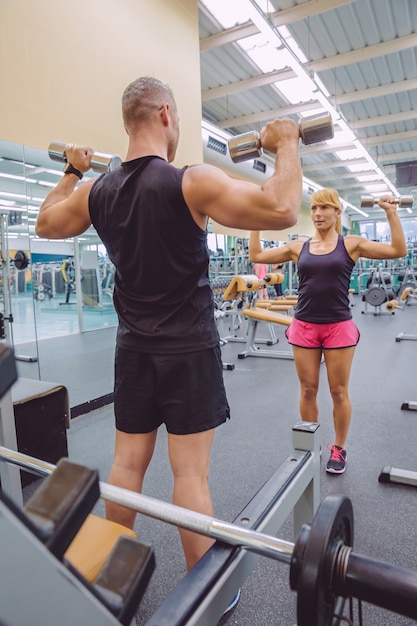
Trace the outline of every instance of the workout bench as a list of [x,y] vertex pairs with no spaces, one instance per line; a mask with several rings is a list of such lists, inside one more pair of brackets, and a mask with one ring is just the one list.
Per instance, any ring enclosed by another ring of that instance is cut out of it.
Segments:
[[[295,307],[297,296],[287,300],[258,300],[256,291],[269,285],[283,282],[285,276],[278,272],[265,274],[264,279],[258,279],[256,275],[249,274],[235,276],[230,282],[223,296],[223,300],[243,300],[243,293],[250,291],[254,292],[252,306],[240,311],[248,321],[248,325],[245,337],[231,337],[226,340],[245,342],[245,348],[237,357],[241,359],[252,356],[293,359],[292,351],[261,350],[254,344],[261,343],[272,345],[278,342],[274,328],[275,324],[289,326],[291,322],[290,312]],[[270,335],[269,339],[261,338],[255,339],[259,321],[267,322]]]
[[267,308],[256,307],[246,309],[242,311],[243,315],[248,319],[248,325],[245,349],[237,355],[241,359],[251,356],[273,358],[294,359],[292,351],[287,351],[269,350],[261,349],[255,346],[258,323],[261,321],[267,322],[269,324],[279,324],[287,327],[291,324],[292,318],[290,315],[281,313],[275,310],[271,310]]

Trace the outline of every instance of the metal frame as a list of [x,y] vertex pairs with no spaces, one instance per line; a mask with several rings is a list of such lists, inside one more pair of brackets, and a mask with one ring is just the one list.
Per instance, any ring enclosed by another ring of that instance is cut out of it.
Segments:
[[403,340],[412,340],[417,341],[417,334],[407,334],[403,332],[397,335],[395,339],[396,342],[399,342]]
[[[288,457],[256,495],[235,519],[232,524],[274,536],[292,511],[294,515],[294,538],[298,533],[299,529],[304,522],[313,518],[320,501],[319,485],[320,455],[317,432],[318,424],[301,422],[293,427],[293,440],[294,452]],[[257,563],[259,555],[242,548],[216,543],[190,572],[181,581],[146,624],[146,626],[212,626],[220,620],[226,608]]]
[[[266,350],[258,348],[255,344],[263,341],[255,338],[259,321],[264,321],[250,318],[246,321],[248,322],[245,347],[243,351],[238,354],[238,358],[241,359],[251,356],[259,357],[276,358],[294,360],[293,351]],[[276,337],[274,328],[272,323],[264,322],[268,325],[271,335],[276,338],[275,344],[278,340]],[[264,340],[263,342],[271,345],[273,344]]]
[[[381,471],[379,478],[379,482],[384,483],[394,483],[415,486],[417,486],[417,471],[413,471],[385,466]],[[417,411],[417,401],[410,401],[401,405],[401,410]]]
[[[161,626],[188,625],[211,626],[219,621],[237,589],[249,575],[262,554],[290,562],[291,553],[288,542],[282,542],[273,536],[292,512],[294,517],[294,537],[298,534],[301,524],[312,521],[320,502],[320,455],[318,433],[319,424],[300,421],[293,429],[293,451],[249,503],[231,525],[227,523],[104,483],[100,483],[101,498],[116,502],[160,520],[219,539],[209,551],[166,599],[149,623]],[[27,621],[24,606],[30,607],[32,619],[36,613],[36,606],[53,613],[51,621],[43,617],[43,626],[53,625],[58,607],[46,601],[45,594],[51,595],[51,587],[44,582],[54,578],[53,597],[58,599],[62,625],[70,615],[69,623],[74,624],[74,612],[88,603],[87,591],[74,584],[71,574],[60,562],[55,560],[35,537],[29,537],[27,528],[22,530],[18,521],[14,523],[5,517],[1,538],[10,537],[7,541],[11,548],[3,554],[0,563],[0,575],[3,571],[0,599],[3,613],[3,603],[13,603],[8,624],[16,626]],[[55,466],[0,446],[0,460],[20,466],[36,474],[47,475],[54,471]],[[103,614],[103,608],[95,606],[94,597],[90,606],[83,608],[83,623],[96,624],[115,624],[111,617]],[[255,533],[268,533],[254,537],[255,545],[245,543],[247,536]],[[13,595],[10,585],[17,587],[20,603]],[[19,586],[15,584],[11,571],[19,577]],[[21,601],[28,595],[33,599],[30,603]],[[32,578],[41,582],[32,587]],[[23,547],[16,552],[16,546]]]

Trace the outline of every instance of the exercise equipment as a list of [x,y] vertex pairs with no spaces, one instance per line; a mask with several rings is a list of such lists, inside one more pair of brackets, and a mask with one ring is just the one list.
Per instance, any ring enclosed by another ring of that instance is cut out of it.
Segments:
[[[224,292],[222,298],[227,307],[230,302],[230,308],[228,312],[232,317],[232,323],[231,334],[224,338],[231,342],[247,343],[248,339],[248,328],[245,335],[238,335],[233,331],[237,330],[235,321],[240,319],[244,311],[252,306],[253,308],[259,300],[257,297],[259,290],[264,288],[273,283],[283,282],[284,276],[279,272],[273,272],[265,275],[264,279],[260,279],[254,274],[247,274],[237,275],[232,278]],[[272,324],[268,324],[269,338],[260,338],[256,339],[256,343],[263,343],[269,345],[273,345],[277,343],[278,339]]]
[[[365,304],[365,308],[362,311],[363,314],[367,314],[371,313],[374,315],[383,314],[381,313],[395,314],[395,310],[399,305],[396,299],[393,287],[391,274],[382,271],[381,267],[377,267],[372,271],[367,283],[367,287],[365,291],[362,295],[362,300]],[[367,308],[368,304],[376,308],[374,311],[369,312]],[[381,310],[381,305],[385,303],[385,312]]]
[[22,250],[17,250],[15,254],[14,258],[10,259],[10,260],[14,265],[17,270],[22,270],[26,269],[29,263],[29,259],[25,252]]
[[397,279],[399,283],[399,287],[397,292],[397,296],[405,305],[409,305],[415,300],[417,300],[417,275],[413,267],[407,265],[407,268],[399,271]]
[[[417,486],[417,472],[403,469],[396,468],[389,466],[384,466],[380,473],[379,478],[379,483],[397,483],[414,486]],[[415,401],[402,403],[401,410],[417,411],[417,402]],[[417,336],[415,336],[416,340]]]
[[[328,140],[334,138],[334,129],[332,119],[330,113],[326,113],[303,118],[299,123],[299,131],[300,137],[304,145],[308,145]],[[244,161],[261,157],[263,152],[260,135],[257,131],[251,131],[231,138],[228,143],[230,157],[235,164]]]
[[[395,204],[397,204],[398,208],[411,209],[413,205],[413,195],[405,195],[395,199]],[[373,208],[373,206],[379,202],[379,198],[376,198],[372,196],[362,196],[360,200],[360,208]]]
[[[353,509],[350,499],[342,495],[328,495],[320,504],[311,523],[303,523],[294,543],[245,527],[242,522],[250,520],[241,512],[240,519],[242,525],[232,524],[106,484],[109,498],[157,519],[213,538],[228,545],[243,548],[258,555],[274,559],[289,566],[290,588],[297,593],[297,626],[329,626],[334,623],[336,606],[345,598],[352,597],[413,619],[417,619],[417,571],[357,553],[353,549]],[[0,566],[9,576],[4,576],[0,590],[2,613],[6,612],[6,622],[12,626],[21,622],[21,610],[13,602],[13,594],[7,581],[12,581],[12,572],[18,574],[20,581],[18,592],[23,606],[26,572],[15,571],[18,558],[34,573],[31,551],[37,543],[36,566],[39,573],[43,572],[47,554],[56,559],[55,574],[59,573],[62,558],[103,487],[96,472],[62,459],[24,507],[29,520],[25,522],[5,498],[1,498],[2,515],[0,521],[2,536],[13,547],[3,551]],[[93,585],[83,585],[92,598],[98,599],[124,624],[129,624],[154,568],[152,549],[131,538],[122,538],[123,549],[117,544],[117,557],[113,554]],[[201,605],[191,608],[189,594],[184,594],[181,602],[176,602],[176,608],[185,616],[181,622],[174,619],[170,610],[172,598],[168,597],[147,624],[160,626],[203,623],[192,618],[192,614],[201,615]],[[66,586],[61,589],[60,601],[69,611],[68,600],[71,587],[81,580],[75,576],[71,579],[69,569]],[[204,567],[213,555],[207,554],[190,574],[198,576],[201,589]],[[24,552],[17,556],[13,548],[17,539],[23,544]],[[42,577],[42,583],[50,595],[49,577]],[[32,531],[34,536],[30,545],[24,530]],[[8,450],[0,449],[2,461],[7,458]],[[203,596],[212,592],[212,587],[202,588]],[[30,607],[32,617],[36,617],[36,604]],[[88,621],[84,618],[84,623],[100,623],[95,620]],[[16,513],[14,520],[9,513]],[[45,626],[51,622],[44,619]]]
[[409,334],[402,332],[397,335],[395,339],[396,342],[399,342],[403,340],[409,340],[416,341],[417,339],[417,334]]
[[258,357],[285,359],[294,359],[292,350],[268,350],[259,348],[256,344],[256,336],[259,322],[265,322],[269,325],[279,325],[287,327],[291,324],[292,318],[289,314],[285,314],[276,310],[256,306],[242,310],[243,315],[248,319],[248,324],[245,347],[242,352],[238,353],[238,358],[243,359],[251,356]]
[[61,272],[64,280],[65,286],[65,301],[58,304],[62,305],[76,304],[76,302],[70,302],[70,297],[71,293],[75,291],[75,268],[74,259],[69,258],[62,261]]
[[[101,152],[94,152],[91,161],[91,169],[100,173],[107,173],[113,171],[121,165],[122,160],[119,155],[114,155]],[[57,141],[50,142],[48,149],[48,153],[51,160],[57,161],[63,163],[67,163],[66,148],[71,147],[73,144]]]
[[[182,612],[189,603],[202,614],[202,622],[193,616],[182,616],[180,624],[216,624],[240,586],[256,565],[260,557],[256,549],[263,537],[275,552],[283,545],[286,552],[286,542],[282,543],[273,536],[289,517],[293,517],[295,536],[304,522],[312,519],[320,501],[320,485],[319,424],[300,422],[293,427],[293,450],[231,524],[142,495],[118,488],[104,483],[100,483],[101,498],[118,503],[159,520],[219,539],[192,571],[184,580],[187,586],[186,594],[181,593],[181,581],[174,591],[179,594],[180,599],[162,622],[171,626],[176,625],[175,612]],[[35,597],[30,607],[32,622],[36,609],[47,611],[55,609],[59,612],[61,625],[71,626],[75,623],[106,624],[110,622],[84,618],[76,619],[65,589],[60,589],[59,606],[51,607],[45,596],[52,595],[55,599],[54,590],[47,584],[48,576],[42,575],[43,588],[31,588],[30,571],[26,569],[19,578],[19,588],[14,591],[22,598],[26,583]],[[31,469],[36,473],[47,476],[55,471],[54,465],[0,447],[1,460]],[[7,596],[6,583],[12,585],[17,573],[15,566],[7,571],[16,575],[2,576],[2,587],[0,594]],[[255,549],[241,550],[241,545],[249,535]],[[0,561],[0,576],[4,568],[8,568],[7,555],[2,554]],[[55,626],[56,621],[38,620],[44,626]],[[38,575],[43,574],[43,564],[38,557]],[[27,621],[8,622],[8,626],[16,626]],[[24,603],[20,600],[19,610],[25,611]],[[223,536],[230,537],[229,543],[222,540]],[[6,601],[13,603],[12,597]],[[41,602],[45,598],[45,608]]]
[[19,509],[4,493],[0,494],[0,520],[2,585],[0,590],[1,622],[13,626],[33,621],[48,626],[55,624],[96,624],[109,625],[122,624],[127,626],[131,623],[155,567],[153,548],[136,540],[127,529],[119,529],[113,547],[91,584],[65,557],[99,496],[98,472],[61,458],[51,475],[47,477],[25,504],[23,510]]

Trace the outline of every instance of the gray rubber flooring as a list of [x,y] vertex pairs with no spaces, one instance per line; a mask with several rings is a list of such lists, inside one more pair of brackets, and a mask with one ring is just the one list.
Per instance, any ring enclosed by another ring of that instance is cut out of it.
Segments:
[[[323,364],[319,397],[320,413],[320,436],[323,453],[321,464],[321,497],[333,493],[347,495],[352,501],[354,512],[354,548],[356,552],[415,569],[417,565],[417,489],[410,486],[380,484],[377,479],[384,465],[417,471],[417,412],[401,410],[402,402],[417,401],[417,341],[396,342],[395,337],[401,332],[417,334],[417,302],[392,315],[363,315],[363,303],[356,296],[353,314],[362,336],[354,360],[350,389],[353,406],[353,418],[347,446],[347,470],[342,476],[326,475],[327,445],[333,441],[331,403]],[[292,427],[298,420],[298,384],[293,360],[252,357],[237,359],[243,343],[230,342],[222,348],[224,362],[234,362],[235,370],[223,372],[233,417],[217,430],[213,447],[210,481],[216,517],[229,522],[234,518],[292,450]],[[241,598],[235,609],[219,623],[229,626],[292,626],[296,621],[294,609],[296,599],[289,587],[287,566],[262,556],[242,588]],[[158,607],[185,574],[185,567],[177,529],[167,524],[138,515],[135,528],[143,541],[152,544],[155,550],[157,566],[135,619],[138,626],[145,625]],[[113,406],[109,406],[73,420],[68,435],[69,455],[72,460],[99,469],[101,479],[106,480],[112,461],[114,435],[113,426]],[[166,435],[161,428],[155,453],[145,482],[144,493],[170,502],[172,483],[166,448]],[[369,626],[410,626],[414,621],[364,603],[363,623]],[[293,541],[291,519],[277,533],[280,538]],[[276,331],[280,341],[271,350],[288,350],[282,327]],[[103,502],[96,505],[96,513],[104,514]],[[265,326],[260,334],[268,332]]]

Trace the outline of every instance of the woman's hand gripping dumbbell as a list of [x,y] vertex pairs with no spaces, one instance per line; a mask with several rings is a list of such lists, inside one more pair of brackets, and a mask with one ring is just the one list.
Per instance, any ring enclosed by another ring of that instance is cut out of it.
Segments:
[[[231,138],[228,143],[229,151],[232,161],[235,163],[261,157],[263,149],[268,150],[269,148],[264,142],[262,138],[262,132],[252,131]],[[303,118],[298,125],[299,137],[306,146],[315,143],[325,141],[334,137],[334,129],[332,119],[330,113],[327,113]]]
[[[413,205],[413,195],[407,195],[405,196],[401,196],[398,198],[393,198],[391,202],[399,206],[397,208],[406,209],[411,209]],[[376,198],[372,196],[362,196],[360,200],[360,204],[361,208],[372,208],[375,204],[379,204],[382,198]]]

